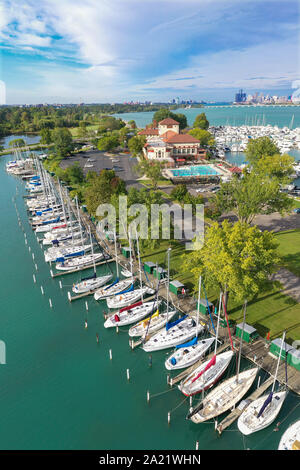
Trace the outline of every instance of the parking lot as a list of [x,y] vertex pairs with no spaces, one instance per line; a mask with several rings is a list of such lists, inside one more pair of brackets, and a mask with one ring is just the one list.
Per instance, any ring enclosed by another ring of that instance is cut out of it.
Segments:
[[98,173],[104,169],[114,170],[116,174],[125,181],[127,187],[133,186],[138,187],[142,186],[136,181],[138,177],[134,171],[134,167],[137,163],[137,159],[130,156],[130,154],[126,155],[117,154],[112,156],[98,150],[88,150],[90,151],[81,152],[71,156],[63,160],[60,165],[62,169],[65,169],[76,162],[80,165],[86,175],[88,171],[94,171]]

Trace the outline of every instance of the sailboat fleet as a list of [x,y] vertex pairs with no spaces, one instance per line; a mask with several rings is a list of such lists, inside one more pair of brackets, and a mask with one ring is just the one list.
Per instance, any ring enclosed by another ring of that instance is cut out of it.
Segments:
[[[178,387],[179,391],[186,396],[201,394],[201,400],[194,408],[190,408],[187,418],[198,424],[216,418],[237,405],[252,387],[258,372],[258,366],[240,371],[242,338],[237,356],[233,349],[218,353],[219,333],[221,311],[225,309],[222,292],[220,295],[215,336],[204,336],[205,329],[199,318],[202,283],[201,275],[199,279],[197,313],[195,318],[188,315],[179,318],[176,309],[170,307],[169,291],[170,275],[170,259],[171,249],[167,249],[166,305],[158,296],[160,280],[155,289],[143,284],[141,260],[139,250],[139,240],[136,232],[136,247],[137,251],[139,284],[133,272],[132,249],[132,234],[128,233],[128,239],[130,251],[130,268],[120,271],[123,278],[119,278],[119,269],[116,232],[114,232],[116,278],[111,271],[98,277],[95,265],[101,260],[105,260],[106,256],[103,251],[96,251],[90,228],[86,231],[83,225],[76,197],[76,209],[71,209],[70,201],[64,196],[60,181],[55,186],[38,159],[25,163],[17,163],[17,159],[6,165],[7,171],[12,174],[21,169],[31,172],[26,185],[28,196],[26,202],[32,229],[43,237],[40,241],[45,250],[45,262],[54,263],[57,271],[63,270],[73,272],[88,267],[94,270],[92,275],[82,278],[71,287],[74,295],[93,294],[95,301],[105,301],[109,312],[104,323],[104,328],[115,328],[130,325],[128,332],[130,338],[140,338],[141,347],[146,353],[174,348],[166,358],[164,364],[165,368],[170,371],[196,366],[180,383]],[[271,392],[250,403],[241,414],[238,421],[239,429],[245,436],[261,430],[273,423],[280,411],[287,395],[287,390],[275,391],[279,364],[282,350],[280,352]],[[279,449],[289,449],[299,438],[300,426],[298,421],[287,430],[279,445]],[[236,355],[236,372],[233,376],[221,381],[235,355]],[[205,355],[213,349],[210,359],[205,359]],[[245,321],[247,303],[245,301],[243,325]],[[151,299],[146,297],[152,295]]]

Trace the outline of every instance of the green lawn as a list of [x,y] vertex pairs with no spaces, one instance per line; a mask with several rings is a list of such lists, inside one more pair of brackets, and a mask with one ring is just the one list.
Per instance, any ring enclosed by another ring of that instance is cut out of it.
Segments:
[[282,257],[282,265],[290,271],[296,275],[300,277],[300,229],[292,230],[276,233],[276,239],[279,243],[279,252]]
[[[295,339],[300,339],[300,305],[291,298],[281,293],[278,288],[274,288],[272,291],[263,293],[255,300],[248,302],[246,321],[257,329],[262,337],[266,337],[267,332],[270,331],[270,335],[272,339],[281,336],[284,329],[287,331],[287,341],[290,345]],[[167,248],[171,245],[170,267],[171,277],[180,281],[192,292],[197,286],[197,281],[190,272],[185,272],[182,266],[182,256],[184,253],[184,246],[178,242],[166,241],[161,241],[160,248],[153,250],[143,250],[142,255],[143,261],[152,261],[163,267],[167,266],[166,252]],[[277,237],[281,239],[281,251],[290,252],[298,246],[298,251],[300,251],[300,231],[285,232],[288,239],[284,240],[284,234],[278,234]],[[231,319],[238,323],[242,321],[242,303],[234,301],[229,295],[228,312]],[[207,295],[209,300],[216,304],[219,293],[217,289],[207,289]],[[300,263],[298,261],[298,271]]]

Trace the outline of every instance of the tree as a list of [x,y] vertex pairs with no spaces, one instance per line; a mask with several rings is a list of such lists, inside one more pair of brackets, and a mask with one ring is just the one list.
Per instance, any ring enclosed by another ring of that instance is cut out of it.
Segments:
[[251,299],[255,297],[261,292],[267,290],[270,286],[269,276],[276,271],[276,265],[279,261],[277,249],[278,245],[273,234],[268,231],[261,232],[256,226],[252,227],[245,223],[238,222],[234,225],[225,220],[221,226],[216,222],[206,229],[204,245],[200,250],[196,250],[185,256],[184,265],[186,270],[192,272],[197,280],[200,274],[207,285],[218,286],[221,291],[227,294],[231,293],[234,298],[238,300]]
[[202,114],[197,115],[194,122],[193,127],[196,127],[201,129],[206,130],[209,128],[209,122],[206,117],[206,114],[204,113],[200,113]]
[[99,175],[95,175],[95,172],[89,172],[88,184],[84,192],[85,201],[86,201],[87,208],[90,214],[95,215],[98,207],[101,204],[110,202],[111,198],[113,194],[126,194],[126,189],[125,182],[117,176],[113,170],[102,170]]
[[17,148],[24,147],[26,145],[26,141],[25,143],[24,139],[20,138],[18,139],[14,139],[9,142],[9,147]]
[[270,178],[253,172],[249,173],[246,172],[242,178],[234,176],[230,182],[221,184],[221,188],[215,197],[215,202],[216,206],[220,211],[225,212],[233,211],[241,222],[251,223],[256,215],[261,214],[269,214],[275,212],[279,212],[283,214],[292,208],[292,200],[284,193],[280,191],[280,182],[275,178]]
[[252,168],[253,172],[273,178],[277,178],[281,183],[287,183],[294,172],[293,164],[294,162],[294,158],[287,154],[275,154],[271,155],[262,156],[257,160]]
[[153,122],[155,121],[159,123],[161,121],[167,118],[171,118],[179,122],[179,126],[180,130],[181,130],[187,127],[187,119],[185,115],[180,113],[174,113],[170,111],[171,110],[164,108],[159,109],[161,110],[156,111],[153,117]]
[[58,156],[63,158],[67,156],[73,149],[73,143],[72,136],[70,132],[67,128],[57,128],[52,131],[52,140],[54,144],[55,148],[55,150]]
[[52,138],[50,129],[49,128],[45,128],[40,131],[41,139],[41,143],[44,144],[48,145],[52,142]]
[[128,123],[128,124],[131,128],[132,129],[136,129],[137,125],[136,127],[136,122],[134,120],[130,120]]
[[83,121],[82,121],[79,123],[79,127],[77,131],[77,135],[79,138],[83,138],[87,136],[87,130],[86,123]]
[[119,143],[118,136],[114,135],[109,135],[99,139],[98,142],[97,146],[100,151],[110,151],[118,147],[119,145]]
[[142,153],[143,148],[146,142],[146,140],[145,136],[141,136],[137,135],[129,139],[128,143],[128,147],[133,156],[136,156]]
[[200,145],[203,147],[212,147],[215,145],[215,141],[213,135],[208,131],[207,130],[197,127],[193,129],[188,133],[200,141]]
[[173,200],[177,200],[180,202],[184,200],[184,198],[188,191],[186,185],[187,184],[177,184],[172,190],[170,194],[170,195]]
[[68,167],[65,171],[65,175],[64,177],[65,181],[66,181],[72,185],[73,184],[75,185],[84,182],[84,174],[82,169],[79,165],[77,161],[74,164]]
[[275,154],[279,154],[280,153],[278,148],[272,141],[269,137],[260,137],[256,139],[250,139],[248,143],[245,151],[245,155],[247,159],[252,166],[255,165],[260,158],[266,156],[271,156]]
[[135,167],[137,173],[141,175],[145,175],[148,179],[150,179],[152,185],[154,189],[156,189],[158,184],[158,181],[162,176],[161,172],[162,168],[162,163],[158,162],[149,161],[144,158],[140,160],[140,161]]

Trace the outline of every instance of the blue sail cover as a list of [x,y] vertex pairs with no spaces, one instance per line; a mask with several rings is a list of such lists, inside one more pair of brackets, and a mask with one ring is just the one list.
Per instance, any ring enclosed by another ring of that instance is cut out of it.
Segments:
[[197,344],[198,338],[199,337],[196,337],[194,338],[190,341],[186,343],[178,345],[176,345],[176,349],[192,346],[196,344]]
[[113,283],[108,286],[103,289],[106,290],[107,290],[112,287],[119,282],[119,278],[117,278]]
[[56,262],[60,262],[64,263],[65,259],[64,257],[58,257],[56,260]]
[[60,221],[60,217],[55,218],[57,219],[52,219],[47,221],[43,221],[42,224],[43,225],[45,225],[58,222]]
[[29,180],[32,181],[40,179],[40,176],[36,175],[34,176]]
[[257,416],[258,419],[262,414],[266,407],[272,402],[273,392],[270,392],[269,396],[267,398],[263,404],[262,407],[259,412]]
[[65,258],[75,257],[77,256],[81,256],[85,254],[85,251],[83,250],[81,251],[79,251],[64,255]]
[[130,292],[134,290],[134,286],[132,283],[131,286],[128,288],[115,294],[115,295],[119,295],[124,294],[128,292]]
[[185,315],[185,316],[173,322],[168,322],[166,325],[166,331],[167,331],[171,328],[183,321],[183,320],[187,318],[187,315]]

